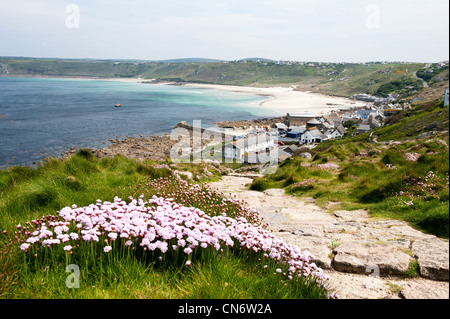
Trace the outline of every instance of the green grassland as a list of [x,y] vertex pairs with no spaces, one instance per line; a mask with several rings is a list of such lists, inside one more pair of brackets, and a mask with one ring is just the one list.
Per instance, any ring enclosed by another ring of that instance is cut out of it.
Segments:
[[281,63],[270,61],[234,61],[203,63],[199,62],[174,63],[164,62],[89,60],[39,59],[23,58],[0,58],[0,71],[5,75],[7,71],[9,76],[19,75],[34,76],[69,76],[111,78],[132,78],[155,79],[163,81],[205,83],[246,86],[264,86],[295,85],[301,90],[314,90],[321,93],[348,97],[354,94],[363,93],[375,94],[384,85],[386,89],[396,89],[401,94],[407,85],[416,87],[405,93],[410,93],[415,90],[420,90],[421,81],[414,76],[414,72],[422,70],[426,64],[374,63],[357,64],[353,63],[307,63],[289,62]]
[[[48,159],[36,167],[11,167],[0,171],[0,298],[16,299],[93,298],[135,299],[139,298],[162,299],[284,299],[319,299],[327,297],[327,291],[313,281],[307,281],[302,278],[287,280],[275,270],[286,266],[273,260],[262,261],[263,257],[261,252],[257,254],[250,250],[225,246],[220,252],[212,248],[193,253],[192,264],[188,267],[178,262],[179,255],[167,253],[164,259],[151,255],[138,247],[123,254],[119,248],[114,250],[115,254],[105,254],[102,250],[102,245],[86,244],[70,255],[61,249],[39,247],[36,255],[26,254],[19,249],[21,232],[16,227],[20,224],[26,227],[39,220],[49,223],[62,208],[75,204],[79,207],[87,206],[99,200],[113,202],[116,196],[127,199],[131,196],[138,198],[141,194],[146,200],[155,195],[173,198],[178,204],[201,209],[211,216],[225,214],[233,218],[245,211],[237,204],[224,204],[222,195],[201,188],[191,191],[174,177],[174,167],[178,171],[188,171],[194,175],[194,184],[219,179],[227,170],[210,164],[179,164],[132,160],[121,156],[98,160],[87,150],[81,150],[67,160]],[[80,265],[79,287],[68,289],[66,267],[70,264]]]

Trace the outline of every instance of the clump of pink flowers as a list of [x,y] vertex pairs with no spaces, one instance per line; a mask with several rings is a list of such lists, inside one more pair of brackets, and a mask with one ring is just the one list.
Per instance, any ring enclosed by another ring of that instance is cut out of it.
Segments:
[[291,186],[291,189],[302,188],[312,188],[313,186],[312,181],[314,180],[310,179],[306,179],[304,180],[296,183]]
[[307,251],[301,251],[299,247],[288,244],[263,227],[248,222],[244,217],[232,218],[225,215],[210,216],[198,208],[184,206],[175,202],[173,198],[153,197],[145,202],[142,195],[138,200],[131,198],[129,204],[117,197],[111,202],[103,202],[99,200],[94,204],[84,207],[65,207],[54,216],[50,215],[27,223],[26,228],[18,224],[20,249],[34,256],[48,248],[70,254],[89,247],[98,247],[97,251],[109,256],[113,254],[119,255],[125,251],[137,253],[149,254],[160,261],[168,255],[181,257],[185,266],[189,266],[199,250],[209,250],[221,252],[225,249],[239,249],[255,254],[260,254],[262,258],[270,260],[280,265],[289,278],[300,277],[308,281],[313,280],[326,289],[326,283],[329,278],[311,261],[315,257]]
[[302,163],[300,164],[302,167],[314,169],[330,171],[335,171],[340,169],[339,165],[329,162],[331,163],[317,164],[313,165],[310,163]]
[[[173,177],[167,178],[160,178],[148,181],[142,184],[130,188],[127,192],[133,196],[137,197],[144,193],[144,198],[151,198],[154,194],[158,197],[171,198],[176,202],[185,206],[191,207],[196,207],[208,212],[211,216],[224,214],[234,218],[243,217],[254,225],[262,225],[262,220],[258,212],[254,209],[248,207],[247,203],[229,198],[225,198],[224,194],[215,189],[212,189],[209,185],[190,184],[184,180]],[[267,225],[263,225],[265,228]]]
[[414,204],[413,200],[423,200],[430,197],[438,197],[438,191],[443,189],[448,188],[449,183],[447,173],[445,178],[441,177],[434,172],[430,171],[423,177],[407,176],[402,179],[405,186],[395,196],[400,197],[407,198],[407,200],[400,198],[401,203],[407,206],[413,206]]
[[404,156],[406,160],[414,162],[417,162],[418,158],[419,160],[420,154],[416,153],[405,153]]
[[323,164],[318,164],[314,166],[316,169],[329,171],[333,171],[338,170],[340,169],[339,165],[338,165],[334,163],[325,163]]

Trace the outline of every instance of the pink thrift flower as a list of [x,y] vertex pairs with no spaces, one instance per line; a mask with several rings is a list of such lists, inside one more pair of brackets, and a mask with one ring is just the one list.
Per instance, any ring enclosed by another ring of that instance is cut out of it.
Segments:
[[118,235],[117,233],[109,233],[108,236],[110,238],[113,240],[116,240]]

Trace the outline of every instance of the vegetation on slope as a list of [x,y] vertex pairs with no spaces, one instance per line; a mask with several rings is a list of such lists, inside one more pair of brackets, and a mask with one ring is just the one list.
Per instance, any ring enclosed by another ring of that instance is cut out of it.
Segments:
[[[140,162],[119,156],[98,160],[88,151],[80,150],[76,155],[66,160],[50,159],[36,168],[13,167],[0,171],[0,297],[5,298],[261,298],[326,298],[329,293],[320,282],[319,271],[309,267],[309,254],[298,254],[289,246],[271,236],[260,223],[259,215],[239,202],[225,199],[222,194],[202,186],[190,184],[183,179],[182,171],[188,171],[201,181],[218,179],[225,171],[217,163],[183,164]],[[80,277],[76,280],[66,271],[69,264],[78,266]],[[146,235],[155,234],[154,242]]]
[[232,61],[205,63],[181,63],[130,61],[115,61],[43,59],[11,58],[0,58],[0,74],[11,76],[17,75],[38,76],[74,76],[116,78],[130,78],[157,79],[162,81],[208,83],[232,85],[295,85],[301,90],[314,90],[322,93],[348,97],[354,94],[361,93],[375,94],[383,86],[388,90],[393,84],[400,93],[405,91],[410,92],[415,90],[404,88],[413,85],[415,89],[419,89],[420,80],[414,76],[414,72],[421,70],[426,64],[372,63],[359,64],[347,63],[313,63],[258,61]]
[[[331,209],[368,209],[372,216],[384,217],[404,220],[421,230],[445,238],[449,238],[449,159],[448,108],[434,102],[434,104],[418,107],[406,114],[394,124],[381,127],[375,131],[380,143],[368,143],[368,134],[327,142],[314,149],[315,156],[310,162],[298,156],[290,159],[281,164],[276,174],[257,179],[251,185],[252,190],[264,190],[270,188],[285,188],[287,192],[296,196],[315,198],[317,204],[324,207],[331,202],[338,203]],[[430,122],[435,122],[434,129],[440,129],[444,132],[419,139],[415,137],[428,127]]]

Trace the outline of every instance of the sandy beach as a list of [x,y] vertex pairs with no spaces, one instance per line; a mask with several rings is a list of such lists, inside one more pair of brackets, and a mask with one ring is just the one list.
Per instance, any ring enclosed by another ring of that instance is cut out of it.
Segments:
[[284,116],[288,113],[293,114],[302,114],[325,115],[335,110],[348,109],[356,107],[364,107],[367,103],[352,100],[345,98],[335,97],[316,93],[296,91],[293,87],[289,88],[283,87],[270,87],[264,88],[206,84],[196,84],[190,83],[183,85],[187,87],[205,88],[231,91],[240,93],[253,94],[271,97],[270,99],[261,103],[260,107],[268,109],[274,112],[274,116]]
[[[294,87],[251,87],[213,84],[185,83],[181,85],[186,87],[212,89],[236,92],[236,93],[251,94],[270,97],[267,101],[264,101],[258,105],[272,112],[274,117],[280,116],[284,116],[288,113],[293,114],[299,114],[326,115],[333,111],[338,110],[349,109],[357,107],[363,107],[368,103],[353,100],[346,98],[332,96],[311,92],[296,91]],[[131,78],[127,79],[104,79],[106,80],[140,83],[153,81],[148,79],[140,79]],[[176,83],[156,83],[153,85],[172,85]]]

